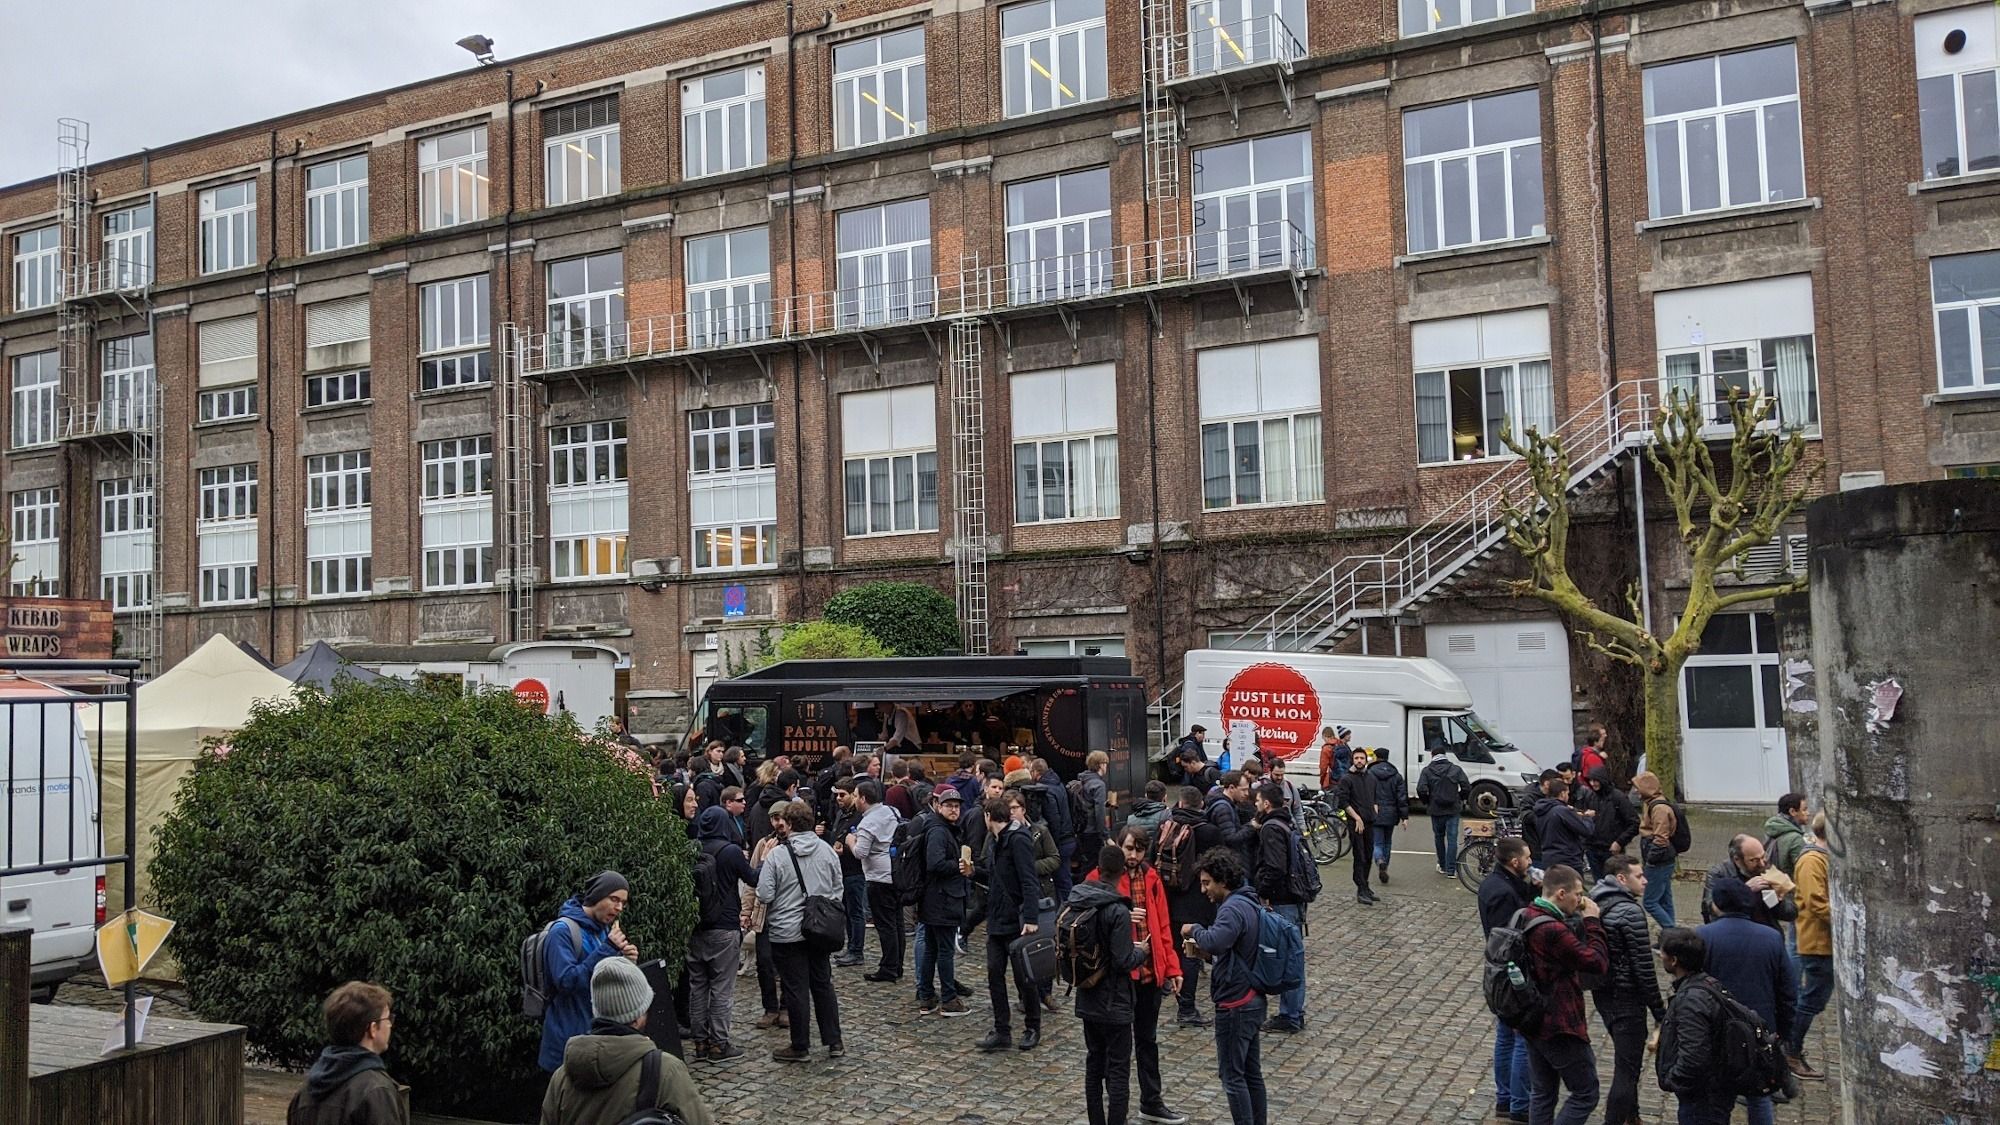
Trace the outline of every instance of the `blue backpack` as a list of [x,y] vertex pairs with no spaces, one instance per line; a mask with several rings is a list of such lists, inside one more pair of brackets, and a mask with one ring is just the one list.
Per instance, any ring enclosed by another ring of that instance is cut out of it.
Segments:
[[1259,994],[1267,996],[1277,995],[1303,987],[1305,980],[1305,964],[1302,933],[1290,920],[1266,907],[1258,906],[1259,926],[1256,944],[1256,954],[1249,967],[1250,985]]

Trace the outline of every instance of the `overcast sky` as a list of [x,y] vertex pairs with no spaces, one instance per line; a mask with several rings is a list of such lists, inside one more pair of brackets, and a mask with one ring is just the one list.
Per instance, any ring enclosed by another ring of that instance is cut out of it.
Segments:
[[0,97],[0,186],[54,173],[58,117],[77,117],[89,122],[93,162],[476,65],[455,40],[475,32],[492,38],[500,60],[719,5],[723,0],[335,0],[0,0],[0,70],[7,93]]

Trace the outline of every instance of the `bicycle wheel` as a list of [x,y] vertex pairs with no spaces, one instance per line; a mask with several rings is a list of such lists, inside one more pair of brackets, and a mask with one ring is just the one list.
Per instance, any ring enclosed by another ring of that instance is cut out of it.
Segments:
[[1465,844],[1458,853],[1456,860],[1458,880],[1467,890],[1476,894],[1480,884],[1495,868],[1497,861],[1497,847],[1491,839],[1475,839]]
[[1351,829],[1344,816],[1336,814],[1327,820],[1335,845],[1333,857],[1335,861],[1347,855],[1352,844]]
[[1309,807],[1304,812],[1304,822],[1302,826],[1302,835],[1308,852],[1317,864],[1325,865],[1334,862],[1338,857],[1338,843],[1334,836],[1333,823],[1315,808]]

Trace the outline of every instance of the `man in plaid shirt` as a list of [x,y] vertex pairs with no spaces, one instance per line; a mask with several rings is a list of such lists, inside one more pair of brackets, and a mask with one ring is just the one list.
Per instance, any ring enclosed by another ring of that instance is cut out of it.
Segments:
[[[1587,1025],[1579,973],[1603,977],[1610,969],[1609,947],[1596,903],[1587,896],[1580,874],[1568,865],[1555,865],[1544,874],[1541,893],[1524,912],[1530,920],[1538,913],[1554,919],[1560,924],[1531,926],[1526,937],[1530,975],[1548,995],[1548,1008],[1538,1028],[1527,1035],[1533,1093],[1529,1121],[1535,1125],[1585,1125],[1598,1102],[1599,1082]],[[1557,1115],[1559,1084],[1570,1094]]]

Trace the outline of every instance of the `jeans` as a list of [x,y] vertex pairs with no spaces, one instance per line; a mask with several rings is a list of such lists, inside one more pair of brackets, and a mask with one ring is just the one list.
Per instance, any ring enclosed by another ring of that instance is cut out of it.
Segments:
[[1684,1095],[1677,1098],[1678,1108],[1677,1125],[1729,1125],[1735,1102],[1733,1098],[1703,1099],[1690,1095]]
[[[989,1000],[992,1009],[994,1028],[1003,1035],[1010,1034],[1011,1011],[1007,989],[1007,977],[1010,965],[1009,947],[1018,935],[994,936],[989,933],[986,942],[986,966]],[[1016,970],[1014,974],[1016,992],[1025,1011],[1024,1020],[1027,1030],[1039,1029],[1041,1010],[1038,991],[1033,981]]]
[[1390,861],[1393,836],[1396,829],[1396,825],[1376,825],[1372,831],[1374,858],[1377,865],[1386,867]]
[[878,974],[899,979],[903,971],[904,933],[902,911],[899,896],[892,885],[887,883],[872,883],[868,888],[868,904],[881,954],[877,969]]
[[837,1001],[833,987],[829,954],[811,952],[804,942],[772,943],[774,958],[783,983],[784,1002],[787,1013],[791,1048],[800,1053],[809,1049],[811,1025],[808,1015],[816,1015],[822,1045],[831,1047],[842,1043]]
[[[1303,1024],[1305,997],[1305,988],[1303,984],[1298,988],[1283,993],[1280,998],[1278,1017],[1296,1024]],[[1305,906],[1298,904],[1276,904],[1271,908],[1273,912],[1287,919],[1303,930],[1305,915]]]
[[1769,1096],[1747,1099],[1746,1119],[1749,1125],[1774,1125],[1775,1117],[1774,1104]]
[[1071,866],[1078,850],[1078,840],[1073,836],[1058,842],[1060,861],[1053,875],[1055,896],[1058,906],[1066,901],[1074,884],[1074,880]]
[[[1531,1125],[1586,1125],[1599,1100],[1599,1082],[1593,1053],[1587,1040],[1559,1035],[1547,1040],[1528,1039],[1528,1053],[1533,1086],[1530,1114]],[[1565,1087],[1570,1094],[1558,1114],[1556,1102]]]
[[1460,817],[1456,815],[1446,816],[1432,815],[1431,822],[1438,865],[1446,874],[1456,875],[1457,842],[1460,829]]
[[1217,1006],[1214,1023],[1218,1076],[1229,1107],[1232,1125],[1267,1125],[1266,1087],[1261,1068],[1259,1034],[1266,1016],[1267,1002],[1261,996],[1242,1006],[1231,1010]]
[[1609,1009],[1599,1008],[1599,1014],[1613,1043],[1614,1051],[1612,1082],[1605,1103],[1605,1122],[1609,1125],[1627,1125],[1638,1117],[1638,1095],[1642,1070],[1645,1062],[1648,1018],[1644,1009],[1613,1007]]
[[917,992],[919,1000],[927,1000],[941,992],[942,1001],[948,1002],[958,997],[954,986],[957,926],[924,924],[919,927],[916,954]]
[[1532,1088],[1526,1038],[1496,1018],[1494,1047],[1495,1107],[1517,1114],[1526,1114],[1530,1108]]
[[847,945],[843,952],[848,958],[859,960],[865,954],[865,932],[869,909],[868,905],[867,884],[864,876],[858,873],[843,876],[843,904],[845,908],[847,927]]
[[1134,1029],[1128,1024],[1106,1023],[1084,1020],[1083,1035],[1086,1048],[1085,1087],[1089,1125],[1126,1125],[1129,1112],[1129,1076]]
[[[1183,957],[1182,962],[1183,976],[1181,990],[1177,998],[1177,1016],[1190,1017],[1199,1015],[1199,986],[1201,978],[1203,963],[1200,959]],[[1176,923],[1174,933],[1179,934],[1179,924]]]
[[1643,870],[1647,881],[1643,904],[1646,913],[1664,928],[1670,928],[1676,925],[1672,884],[1677,865],[1674,861],[1663,864],[1645,866]]
[[689,984],[689,1024],[692,1039],[725,1046],[730,1043],[732,1002],[737,971],[741,961],[740,933],[733,929],[698,929],[689,938],[686,961]]
[[1163,1099],[1157,1035],[1160,1014],[1166,994],[1158,985],[1134,982],[1134,1020],[1132,1026],[1132,1052],[1139,1085],[1141,1110],[1150,1110],[1162,1107]]
[[1803,985],[1799,993],[1790,1046],[1794,1055],[1801,1054],[1806,1036],[1816,1016],[1824,1011],[1833,993],[1835,978],[1832,957],[1827,955],[1813,955],[1801,954],[1798,959],[1803,973]]
[[1605,864],[1611,854],[1608,848],[1600,847],[1593,845],[1586,845],[1586,857],[1589,870],[1589,877],[1594,881],[1603,878]]

